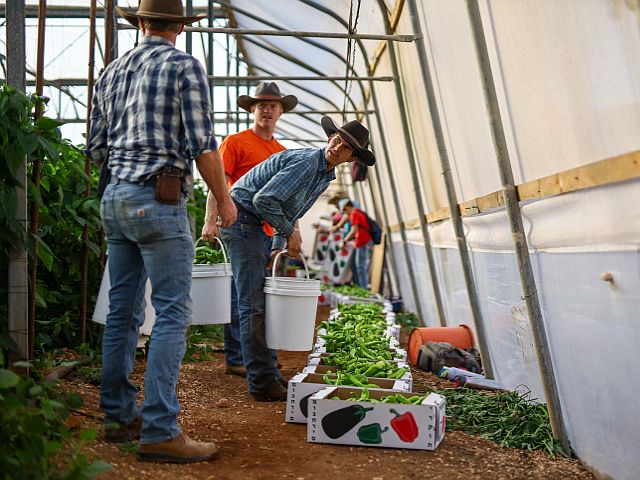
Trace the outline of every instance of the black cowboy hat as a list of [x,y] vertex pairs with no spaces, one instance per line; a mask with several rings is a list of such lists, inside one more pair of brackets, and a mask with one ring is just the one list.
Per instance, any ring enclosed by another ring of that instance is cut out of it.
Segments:
[[349,121],[341,127],[338,127],[329,116],[323,116],[321,120],[321,125],[327,136],[331,136],[337,132],[352,148],[355,155],[359,163],[369,166],[373,166],[376,160],[374,155],[371,151],[367,149],[369,142],[369,130],[356,120]]
[[181,0],[141,0],[137,11],[127,10],[117,6],[116,7],[117,12],[130,23],[136,27],[139,27],[139,18],[145,18],[153,20],[159,20],[187,24],[199,21],[207,16],[203,13],[193,16],[183,16],[183,8]]
[[283,107],[283,112],[287,112],[295,108],[298,102],[297,97],[293,95],[289,95],[283,96],[280,91],[278,85],[274,82],[260,82],[257,86],[253,96],[246,95],[242,95],[237,98],[237,105],[243,109],[250,112],[252,104],[264,100],[275,100],[280,102]]

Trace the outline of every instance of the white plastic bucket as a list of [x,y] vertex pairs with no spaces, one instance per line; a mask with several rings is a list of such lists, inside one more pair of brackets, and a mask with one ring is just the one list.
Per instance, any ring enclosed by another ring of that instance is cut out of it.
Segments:
[[[231,317],[231,285],[232,275],[231,266],[222,243],[218,238],[226,263],[209,265],[193,264],[191,295],[193,306],[192,324],[219,324],[230,323]],[[110,287],[110,280],[108,272],[108,259],[101,284],[92,319],[96,323],[106,324],[106,317],[109,311],[109,302],[108,295]],[[138,332],[143,335],[150,335],[155,321],[155,310],[151,303],[151,285],[147,280],[145,295],[145,320]]]
[[232,270],[223,244],[219,238],[215,237],[221,247],[225,262],[220,264],[193,264],[191,296],[193,306],[192,325],[215,324],[231,323],[231,294]]
[[[276,266],[279,258],[287,250],[283,250],[276,257],[273,264],[272,277],[265,278],[265,334],[267,346],[272,349],[295,351],[304,351],[311,350],[313,343],[313,338],[320,282],[316,280],[287,278],[287,282],[281,277],[275,277]],[[303,258],[304,265],[308,275],[308,270]]]
[[[106,324],[106,318],[109,311],[109,299],[108,294],[111,287],[108,266],[108,258],[107,260],[103,276],[101,282],[100,288],[94,309],[92,320],[97,323]],[[143,324],[139,329],[139,333],[143,335],[150,335],[155,321],[155,311],[151,303],[151,285],[147,279],[145,295],[145,319]]]

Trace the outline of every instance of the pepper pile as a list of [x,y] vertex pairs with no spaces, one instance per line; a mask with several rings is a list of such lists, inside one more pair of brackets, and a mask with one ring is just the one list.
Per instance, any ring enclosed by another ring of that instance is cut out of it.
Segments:
[[338,386],[338,385],[362,387],[373,388],[382,388],[381,386],[375,383],[369,383],[368,377],[362,374],[357,374],[345,373],[339,370],[334,375],[335,378],[330,378],[331,373],[323,374],[323,381],[328,384]]
[[[359,396],[353,393],[350,397],[344,400],[349,401],[358,402],[381,403],[410,404],[419,405],[428,397],[425,395],[414,395],[408,398],[401,394],[396,394],[384,396],[379,399],[371,398],[368,388],[364,388]],[[341,400],[339,396],[334,396],[330,399]]]
[[337,286],[333,287],[333,291],[344,295],[352,297],[367,298],[373,298],[373,293],[368,290],[358,286],[352,286],[345,285],[341,286]]
[[[319,332],[318,336],[323,339],[326,352],[331,354],[322,358],[325,365],[335,366],[344,374],[353,374],[362,383],[367,383],[360,378],[377,377],[400,379],[406,372],[408,368],[400,368],[397,363],[393,361],[393,352],[390,346],[391,338],[386,332],[387,326],[382,306],[377,304],[338,305],[339,314],[334,320],[321,322],[318,327]],[[343,379],[352,383],[342,383],[340,384],[358,386],[352,378],[346,377]]]
[[196,247],[195,251],[194,264],[214,264],[225,263],[224,255],[221,250],[217,250],[212,248],[204,245]]

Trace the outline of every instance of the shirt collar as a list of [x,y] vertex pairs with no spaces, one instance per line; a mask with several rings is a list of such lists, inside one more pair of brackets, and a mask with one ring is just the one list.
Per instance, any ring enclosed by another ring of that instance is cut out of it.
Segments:
[[162,44],[174,47],[174,46],[171,41],[160,36],[156,36],[144,35],[141,41],[139,42],[142,44]]
[[[327,172],[328,162],[325,155],[326,153],[326,147],[324,147],[320,149],[320,159],[318,163],[318,171],[323,172]],[[335,169],[330,169],[333,170]]]
[[318,172],[326,176],[330,180],[336,179],[335,171],[335,167],[327,170],[328,162],[325,155],[326,152],[325,147],[320,149],[320,159],[318,163]]

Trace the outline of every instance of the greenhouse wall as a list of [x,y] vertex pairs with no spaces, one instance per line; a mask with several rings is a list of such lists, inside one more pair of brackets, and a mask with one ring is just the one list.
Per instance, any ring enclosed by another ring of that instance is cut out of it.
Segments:
[[[637,455],[640,421],[635,408],[640,380],[633,370],[640,345],[640,235],[640,217],[635,206],[640,202],[640,180],[632,180],[598,183],[561,195],[541,195],[539,199],[521,203],[521,212],[564,418],[571,445],[578,457],[596,472],[620,480],[640,477],[640,459]],[[516,2],[505,0],[479,3],[515,185],[621,157],[636,165],[640,146],[640,6],[636,2],[595,0]],[[417,2],[437,105],[458,203],[501,191],[500,177],[466,1],[428,1]],[[462,219],[495,378],[510,389],[529,389],[533,397],[545,401],[540,372],[507,214],[499,207]],[[419,217],[397,100],[392,85],[376,85],[381,111],[381,123],[393,148],[391,162],[400,199],[402,219],[391,219],[393,252],[397,259],[400,289],[407,308],[423,310],[423,325],[438,326],[422,230],[415,227]],[[419,178],[420,196],[427,213],[449,206],[417,51],[414,45],[395,45]],[[474,324],[451,218],[428,224],[447,325]],[[403,33],[412,31],[410,11],[405,7],[396,30]],[[393,72],[389,54],[383,54],[375,74],[389,75]],[[389,188],[376,193],[388,207],[394,204]],[[411,259],[406,261],[399,228],[404,228]],[[410,269],[417,281],[418,299],[411,294]]]

